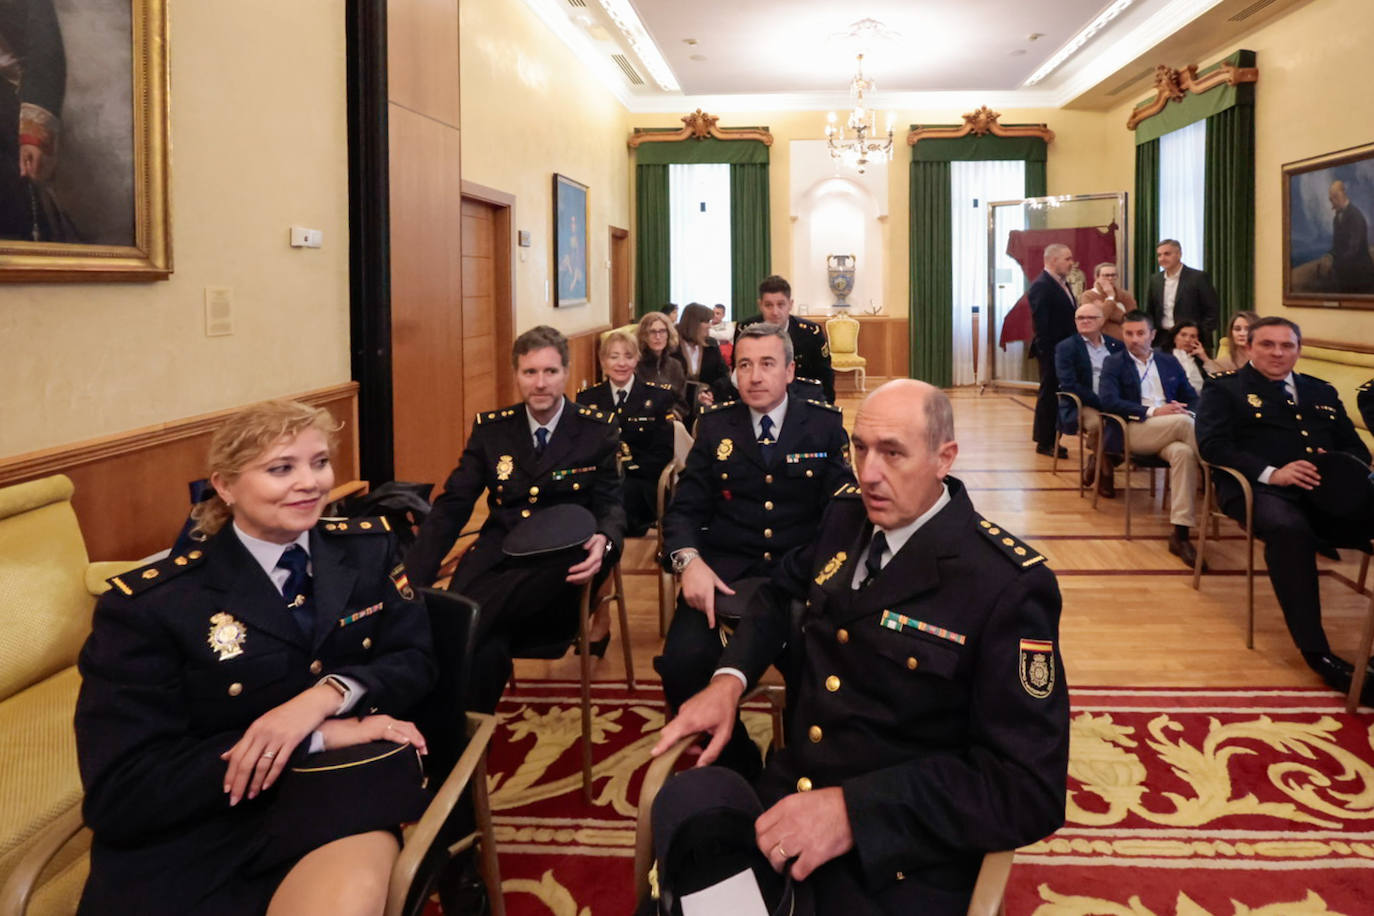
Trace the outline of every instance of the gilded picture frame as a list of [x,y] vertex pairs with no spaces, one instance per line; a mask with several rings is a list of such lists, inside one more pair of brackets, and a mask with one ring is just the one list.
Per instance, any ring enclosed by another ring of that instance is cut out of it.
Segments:
[[173,270],[171,237],[168,24],[167,0],[131,0],[126,4],[91,0],[28,0],[26,27],[4,34],[7,23],[0,18],[0,49],[19,43],[0,58],[0,68],[8,66],[0,85],[0,122],[0,188],[0,282],[99,282],[167,279]]
[[553,179],[554,229],[554,307],[585,305],[589,300],[589,272],[590,262],[587,229],[589,214],[588,186],[555,172]]
[[1282,165],[1283,257],[1283,302],[1288,307],[1313,307],[1374,309],[1374,254],[1368,222],[1374,219],[1374,142]]

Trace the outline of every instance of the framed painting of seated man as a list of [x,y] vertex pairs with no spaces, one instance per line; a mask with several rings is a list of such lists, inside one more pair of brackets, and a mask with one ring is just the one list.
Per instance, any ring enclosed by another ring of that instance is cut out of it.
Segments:
[[1374,255],[1367,222],[1374,214],[1374,143],[1283,165],[1284,261],[1285,265],[1284,302],[1290,306],[1333,306],[1374,308]]

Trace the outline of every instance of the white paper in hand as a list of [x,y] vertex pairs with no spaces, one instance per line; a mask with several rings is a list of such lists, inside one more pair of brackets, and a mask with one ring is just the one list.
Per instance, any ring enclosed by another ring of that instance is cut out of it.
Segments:
[[720,916],[723,912],[735,916],[770,916],[752,870],[746,870],[709,887],[681,898],[683,916]]

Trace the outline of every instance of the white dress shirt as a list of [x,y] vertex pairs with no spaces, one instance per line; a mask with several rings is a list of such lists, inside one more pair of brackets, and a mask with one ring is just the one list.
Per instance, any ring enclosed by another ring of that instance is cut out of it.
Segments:
[[[888,546],[881,559],[880,570],[892,559],[919,529],[952,501],[947,486],[942,484],[941,494],[930,509],[906,525],[889,530],[873,524],[874,532],[882,529]],[[858,589],[867,575],[867,559],[871,548],[871,544],[863,550],[859,556],[851,583],[852,588]]]
[[1161,326],[1166,329],[1172,329],[1175,323],[1174,314],[1177,293],[1182,270],[1181,263],[1173,274],[1165,273],[1164,281]]
[[1155,354],[1153,350],[1147,359],[1142,361],[1128,350],[1128,354],[1134,363],[1141,385],[1141,404],[1147,408],[1147,416],[1153,416],[1155,408],[1167,403],[1155,359]]
[[[772,419],[772,436],[776,441],[779,437],[787,410],[788,402],[788,397],[785,395],[779,404],[766,414]],[[765,414],[749,407],[752,427],[756,441],[762,433],[761,421]]]
[[1103,364],[1110,352],[1105,342],[1105,337],[1101,337],[1099,342],[1096,346],[1086,337],[1081,337],[1087,349],[1091,367],[1092,389],[1095,394],[1100,393],[1100,379]]
[[630,394],[634,380],[633,375],[623,387],[617,387],[614,382],[609,382],[613,408],[619,399],[619,395],[622,390],[625,394],[625,402],[628,406]]
[[692,378],[699,377],[702,353],[702,348],[701,346],[683,341],[681,345],[681,350],[685,358],[687,369],[687,374]]
[[1185,351],[1180,349],[1176,349],[1171,352],[1183,369],[1192,387],[1200,394],[1206,380],[1195,358]]

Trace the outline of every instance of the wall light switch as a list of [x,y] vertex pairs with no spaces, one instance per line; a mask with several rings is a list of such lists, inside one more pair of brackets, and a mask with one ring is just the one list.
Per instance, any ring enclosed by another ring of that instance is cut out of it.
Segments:
[[529,230],[518,230],[517,235],[517,240],[519,247],[531,247],[531,235]]
[[205,287],[204,292],[205,318],[205,333],[207,337],[226,336],[233,334],[233,289],[229,287]]
[[322,230],[312,229],[306,227],[292,226],[290,230],[290,243],[291,247],[299,248],[304,247],[317,249],[322,247]]

